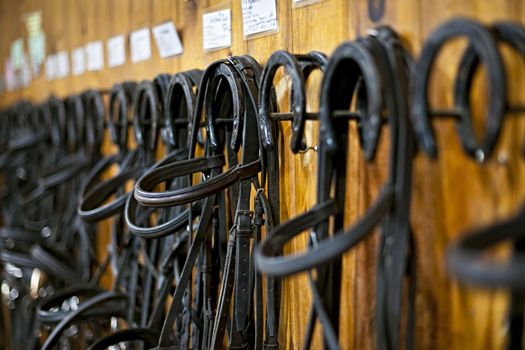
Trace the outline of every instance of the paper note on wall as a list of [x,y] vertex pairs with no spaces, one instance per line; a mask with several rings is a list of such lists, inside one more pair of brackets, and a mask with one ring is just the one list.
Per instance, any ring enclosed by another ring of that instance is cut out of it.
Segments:
[[231,10],[229,9],[222,10],[206,13],[203,16],[203,46],[204,50],[209,50],[227,47],[231,46]]
[[242,0],[243,31],[244,36],[248,36],[259,33],[277,30],[277,17],[276,4],[275,0]]
[[21,87],[28,87],[32,81],[31,66],[29,58],[25,53],[22,58],[22,63],[21,67],[19,71],[19,79]]
[[28,37],[28,41],[30,60],[33,68],[33,72],[37,75],[41,67],[40,66],[45,59],[45,35],[42,31],[36,35]]
[[73,49],[71,54],[72,70],[72,74],[75,76],[81,75],[85,70],[85,52],[84,47],[80,47]]
[[85,49],[86,51],[86,69],[89,71],[98,71],[104,68],[104,61],[103,46],[102,41],[96,41],[87,44]]
[[14,70],[10,60],[10,58],[7,58],[5,62],[4,74],[5,83],[5,87],[7,91],[13,91],[16,87],[16,78]]
[[126,59],[125,50],[125,39],[124,35],[119,35],[108,39],[107,44],[108,66],[113,67],[119,66],[124,64]]
[[149,59],[151,56],[151,48],[150,35],[149,28],[145,28],[134,31],[130,35],[131,61],[134,63],[143,61]]
[[175,28],[174,23],[170,21],[153,27],[153,33],[158,51],[161,58],[165,58],[177,55],[183,53],[183,49],[182,44]]
[[46,78],[49,82],[57,78],[57,73],[56,56],[57,55],[53,54],[47,56],[45,63]]
[[68,52],[66,51],[62,51],[56,54],[56,77],[59,79],[67,77],[69,74],[69,61]]
[[39,74],[41,65],[44,62],[46,53],[45,40],[45,34],[42,29],[42,11],[34,11],[34,12],[23,14],[23,20],[25,24],[28,35],[28,49],[32,68],[35,75]]
[[19,70],[22,66],[22,61],[24,54],[24,45],[23,38],[19,38],[11,42],[10,49],[10,54],[11,64],[14,70]]

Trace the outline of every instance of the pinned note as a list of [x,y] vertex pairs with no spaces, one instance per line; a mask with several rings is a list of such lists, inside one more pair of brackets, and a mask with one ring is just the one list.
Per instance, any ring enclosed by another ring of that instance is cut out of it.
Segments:
[[104,61],[103,46],[102,41],[96,41],[87,44],[85,48],[86,54],[86,67],[88,71],[98,71],[104,68]]
[[11,62],[10,58],[7,58],[5,62],[4,73],[5,74],[4,78],[5,82],[5,87],[7,91],[11,91],[15,90],[16,86],[16,77],[15,72],[11,63]]
[[124,64],[126,59],[125,52],[125,39],[124,35],[119,35],[111,38],[107,41],[108,63],[108,67],[114,67],[119,66]]
[[231,46],[231,10],[229,9],[222,10],[206,13],[203,16],[203,46],[204,50],[212,50]]
[[69,61],[68,52],[66,51],[62,51],[56,54],[56,63],[55,61],[56,67],[56,78],[60,79],[63,78],[67,77],[69,74]]
[[22,66],[22,61],[24,54],[24,43],[22,38],[19,38],[11,42],[10,48],[10,52],[11,66],[12,64],[14,70],[19,70]]
[[45,59],[45,35],[42,31],[34,35],[29,36],[28,41],[29,53],[34,74],[38,74],[40,72],[40,68]]
[[27,13],[22,16],[22,20],[25,22],[25,26],[28,34],[28,44],[29,54],[33,72],[35,75],[39,74],[41,65],[45,59],[45,34],[42,29],[42,11],[35,11],[33,12]]
[[165,58],[177,55],[183,53],[183,47],[173,22],[171,21],[156,26],[152,29],[158,51],[161,58]]
[[80,47],[73,49],[71,54],[72,68],[72,73],[75,77],[76,76],[83,74],[85,70],[85,52],[84,47]]
[[272,31],[276,31],[278,27],[277,21],[276,0],[242,0],[243,31],[245,37],[247,37],[259,33]]
[[144,28],[135,31],[130,34],[131,61],[134,63],[146,60],[151,57],[151,50],[150,33],[149,28]]
[[46,79],[49,81],[55,80],[57,76],[56,61],[56,56],[57,55],[53,54],[47,56],[45,63]]

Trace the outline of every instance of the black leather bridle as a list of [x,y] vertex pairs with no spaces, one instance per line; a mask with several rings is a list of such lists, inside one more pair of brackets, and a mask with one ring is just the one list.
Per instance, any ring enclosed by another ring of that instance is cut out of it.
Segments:
[[[381,227],[376,304],[377,342],[378,348],[398,348],[403,282],[409,263],[409,256],[413,254],[409,217],[412,151],[412,143],[405,101],[408,87],[407,55],[394,32],[388,28],[380,27],[373,35],[340,45],[328,61],[320,90],[318,178],[318,204],[309,211],[278,226],[271,231],[256,253],[256,263],[259,270],[271,276],[286,276],[308,271],[313,300],[304,343],[305,348],[310,347],[316,318],[322,323],[325,347],[333,349],[338,348],[339,309],[341,270],[340,256],[365,238],[377,226]],[[386,117],[390,127],[390,161],[388,178],[375,202],[362,217],[349,230],[343,227],[348,135],[348,120],[357,120],[361,147],[368,162],[374,158],[377,142]],[[307,252],[285,257],[280,253],[285,243],[308,229],[313,229]],[[354,95],[356,96],[356,112],[347,112]],[[410,327],[405,344],[410,347],[412,339]],[[316,278],[309,272],[316,269]],[[410,284],[415,282],[412,276]]]
[[[188,346],[188,334],[184,324],[184,297],[190,289],[190,280],[195,266],[200,266],[200,291],[194,291],[198,299],[193,302],[200,307],[196,314],[202,321],[202,329],[194,324],[191,341],[194,347],[222,349],[224,336],[228,332],[229,348],[262,347],[261,337],[254,338],[254,334],[263,334],[261,302],[256,306],[252,305],[254,289],[254,272],[251,262],[251,248],[253,237],[252,213],[250,206],[252,184],[260,170],[257,116],[258,81],[261,73],[258,64],[249,56],[240,56],[218,61],[210,65],[204,73],[198,91],[195,112],[191,121],[189,159],[160,165],[144,175],[135,186],[134,197],[141,206],[163,208],[191,204],[192,208],[199,204],[201,209],[195,234],[190,224],[191,244],[174,292],[173,298],[162,328],[158,348],[179,347],[184,348]],[[205,173],[203,182],[188,187],[159,192],[152,192],[157,184],[177,178],[183,178],[195,172]],[[203,111],[205,116],[206,136],[204,143],[204,157],[195,157]],[[222,168],[225,163],[225,151],[229,167],[222,173]],[[254,312],[258,315],[253,323]],[[214,267],[216,261],[221,268]]]
[[[309,116],[306,111],[306,82],[311,72],[317,69],[325,70],[327,62],[326,56],[316,51],[305,55],[293,55],[285,51],[278,51],[270,56],[263,71],[259,96],[259,132],[262,145],[261,160],[262,165],[261,180],[261,187],[257,188],[256,196],[254,200],[256,230],[261,230],[261,226],[265,224],[267,234],[271,233],[274,227],[280,224],[279,151],[276,141],[279,121],[292,120],[292,137],[290,146],[294,153],[305,151],[307,147],[303,139],[304,125]],[[275,349],[279,347],[278,340],[280,302],[280,281],[267,275],[266,281],[267,287],[266,303],[267,303],[265,344],[265,349]],[[273,81],[279,67],[284,67],[292,81],[290,101],[290,113],[278,113],[273,90]],[[257,276],[259,285],[263,285]]]

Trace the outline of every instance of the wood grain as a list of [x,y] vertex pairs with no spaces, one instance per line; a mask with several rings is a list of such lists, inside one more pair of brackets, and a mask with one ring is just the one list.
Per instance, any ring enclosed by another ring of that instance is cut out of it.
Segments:
[[[485,1],[481,0],[446,1],[385,0],[385,11],[378,24],[369,18],[367,1],[325,0],[306,7],[292,8],[292,0],[277,0],[279,31],[275,34],[247,40],[242,37],[241,0],[231,0],[233,34],[231,48],[208,52],[202,50],[202,15],[206,9],[224,5],[224,0],[30,0],[18,1],[0,0],[0,62],[4,63],[12,40],[27,34],[20,17],[29,11],[42,10],[48,54],[75,48],[95,40],[107,41],[110,37],[173,20],[184,44],[184,54],[173,58],[161,59],[152,40],[152,59],[134,64],[130,62],[128,41],[126,42],[127,62],[122,66],[48,82],[42,72],[27,89],[0,94],[0,106],[6,106],[22,98],[40,102],[52,93],[61,96],[79,92],[89,87],[108,88],[117,81],[151,79],[158,74],[205,67],[213,61],[231,54],[250,54],[263,63],[273,51],[282,49],[301,54],[315,49],[330,54],[342,41],[354,39],[379,24],[387,24],[396,29],[416,57],[423,42],[440,23],[455,16],[473,17],[487,23],[497,20],[525,21],[525,5],[518,0]],[[449,278],[444,261],[445,248],[466,230],[507,216],[518,209],[525,195],[525,167],[519,151],[525,139],[525,121],[513,117],[505,122],[501,140],[493,156],[481,166],[465,156],[459,144],[453,123],[445,121],[436,123],[440,155],[434,162],[421,153],[417,155],[414,166],[413,196],[411,217],[419,259],[415,333],[416,349],[473,349],[504,348],[506,334],[505,313],[508,302],[508,293],[478,290],[462,286]],[[344,349],[374,349],[375,262],[377,254],[377,234],[373,235],[344,256],[340,326],[341,344]],[[317,155],[313,151],[296,156],[288,148],[291,132],[289,123],[283,123],[280,130],[282,219],[294,217],[313,205],[316,200],[315,188]],[[377,159],[371,164],[365,164],[355,136],[349,147],[346,223],[349,227],[373,201],[386,177],[388,139],[382,139]],[[300,349],[311,299],[304,274],[284,281],[280,340],[284,349]],[[434,106],[450,106],[452,83],[460,44],[451,46],[439,60],[432,84],[431,101]],[[509,52],[505,57],[508,66],[510,96],[513,101],[525,101],[523,90],[524,66]],[[482,125],[482,112],[489,92],[480,73],[479,85],[472,97],[476,110],[476,126]],[[316,73],[308,84],[308,110],[317,111],[317,89],[322,75]],[[280,107],[288,108],[287,77],[279,73],[275,81]],[[306,137],[309,145],[317,144],[317,122],[307,122]],[[286,249],[287,254],[305,249],[306,238],[302,237],[291,242]],[[321,348],[319,331],[314,342],[314,348]]]

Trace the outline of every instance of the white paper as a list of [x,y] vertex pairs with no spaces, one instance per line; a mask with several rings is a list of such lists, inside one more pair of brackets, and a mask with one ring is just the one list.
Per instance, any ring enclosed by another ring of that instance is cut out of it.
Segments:
[[31,69],[31,65],[29,59],[29,58],[25,53],[22,58],[22,64],[20,70],[20,82],[22,86],[23,87],[27,87],[30,85],[32,78]]
[[247,36],[258,33],[277,29],[277,17],[276,4],[275,0],[242,0],[243,31],[245,37]]
[[25,13],[22,17],[22,18],[25,23],[25,24],[29,37],[39,35],[42,31],[41,24],[42,26],[42,12],[40,11],[33,11],[35,12]]
[[151,48],[149,28],[145,28],[134,31],[130,35],[131,61],[134,63],[146,60],[151,57]]
[[56,78],[60,79],[63,78],[67,77],[69,74],[69,63],[68,52],[66,51],[62,51],[56,54]]
[[30,59],[30,62],[32,66],[32,71],[35,76],[39,74],[41,65],[45,60],[45,35],[43,31],[41,26],[42,22],[42,11],[36,11],[24,14],[21,19],[25,22],[25,26],[28,34],[28,47]]
[[46,77],[46,79],[49,81],[56,79],[57,75],[56,55],[54,54],[47,56],[45,63]]
[[7,58],[5,62],[5,78],[4,76],[5,82],[5,86],[7,91],[13,91],[16,87],[16,78],[14,70],[9,58]]
[[103,45],[102,41],[97,41],[86,44],[86,67],[87,71],[97,71],[101,70],[104,66],[104,62]]
[[110,38],[107,42],[108,67],[114,67],[119,66],[124,64],[126,59],[125,50],[125,39],[124,35],[120,35]]
[[72,74],[76,76],[79,75],[83,74],[85,70],[85,54],[84,47],[79,47],[74,49],[73,49],[71,54],[72,68]]
[[182,44],[178,35],[175,28],[174,23],[170,21],[153,27],[153,33],[156,43],[159,54],[161,58],[165,58],[181,54],[183,50]]
[[42,32],[40,32],[36,35],[32,35],[28,37],[29,54],[31,58],[31,62],[33,67],[33,71],[36,76],[40,70],[40,65],[44,62],[45,58],[45,34]]
[[11,66],[12,64],[14,70],[19,70],[22,66],[22,61],[24,54],[24,43],[23,38],[19,38],[11,42],[10,50]]
[[207,13],[203,15],[203,46],[204,50],[208,50],[213,49],[227,47],[231,46],[231,13],[230,9],[216,11]]

